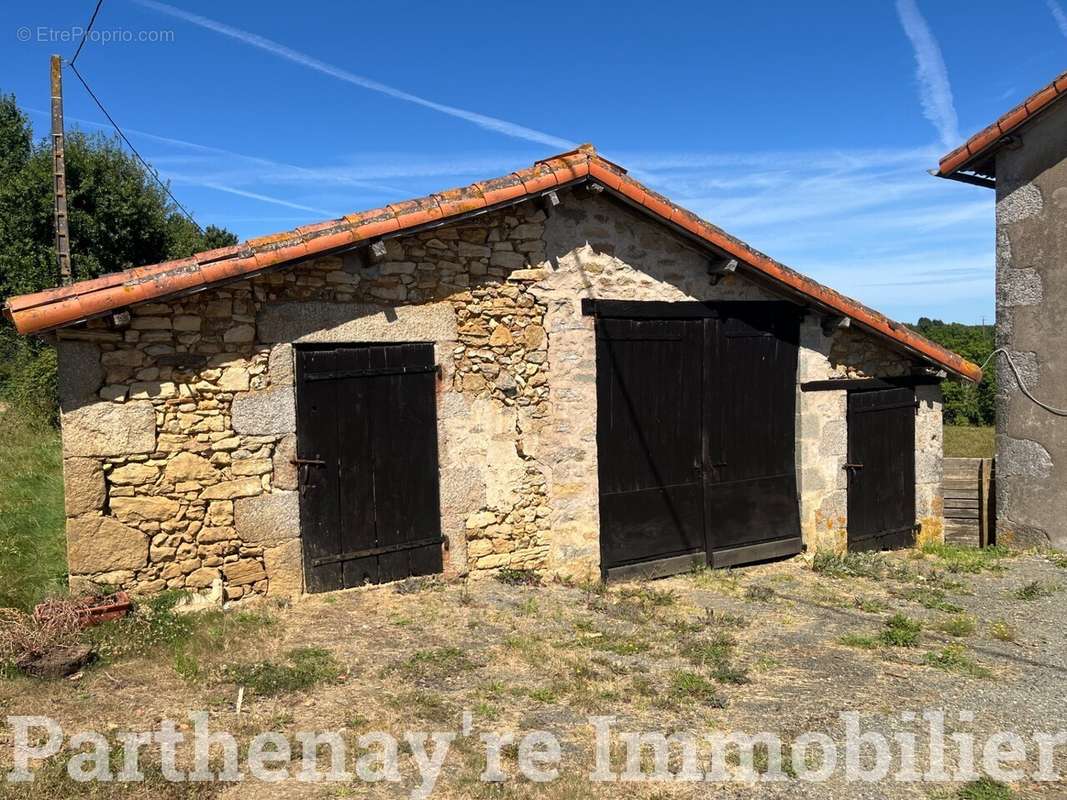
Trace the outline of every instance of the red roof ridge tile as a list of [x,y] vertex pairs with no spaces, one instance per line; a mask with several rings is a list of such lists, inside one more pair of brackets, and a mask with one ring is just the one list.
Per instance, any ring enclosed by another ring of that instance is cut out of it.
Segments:
[[130,305],[177,296],[315,256],[338,251],[391,234],[443,223],[461,216],[552,191],[557,187],[585,180],[595,181],[668,224],[674,225],[716,249],[729,254],[773,282],[831,312],[847,316],[873,332],[963,378],[977,382],[983,374],[977,366],[885,316],[785,266],[636,181],[625,169],[599,155],[591,144],[581,147],[537,161],[531,167],[473,184],[245,241],[241,244],[198,253],[190,257],[116,273],[62,287],[7,299],[4,310],[21,334],[33,334],[71,325]]

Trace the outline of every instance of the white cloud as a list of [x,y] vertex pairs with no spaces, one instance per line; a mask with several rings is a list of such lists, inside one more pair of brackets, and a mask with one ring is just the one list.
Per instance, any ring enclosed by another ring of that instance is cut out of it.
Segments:
[[134,0],[140,5],[234,39],[305,67],[354,85],[406,102],[421,106],[474,124],[482,128],[511,137],[546,145],[563,150],[571,149],[576,145],[565,139],[504,120],[429,100],[327,63],[262,36],[195,14],[155,0]]
[[916,74],[920,90],[920,98],[924,116],[934,125],[945,148],[957,146],[961,138],[947,71],[940,48],[927,23],[913,0],[897,0],[896,7],[902,26],[913,47],[917,66]]
[[1046,0],[1046,3],[1062,34],[1067,38],[1067,13],[1059,3],[1055,0]]

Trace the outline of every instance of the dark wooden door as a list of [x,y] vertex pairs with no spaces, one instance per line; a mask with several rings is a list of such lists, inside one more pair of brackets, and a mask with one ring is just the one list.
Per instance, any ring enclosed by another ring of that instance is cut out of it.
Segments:
[[297,349],[297,440],[301,522],[307,591],[324,591],[441,572],[442,542],[440,527],[434,351],[431,343],[314,347]]
[[702,320],[604,319],[597,320],[598,446],[602,563],[604,571],[650,561],[671,562],[704,552],[703,488],[701,426],[702,402],[701,380],[703,335]]
[[795,456],[796,375],[798,354],[799,318],[795,306],[781,303],[722,303],[719,317],[707,320],[705,397],[707,454],[706,489],[707,548],[712,566],[726,566],[800,552],[801,546]]
[[798,318],[796,305],[784,303],[597,303],[598,437],[602,570],[612,577],[635,573],[653,575],[681,571],[696,561],[722,566],[800,552],[799,514],[795,470],[795,408]]
[[848,396],[848,487],[847,531],[849,550],[876,550],[912,546],[915,540],[915,466],[914,455],[916,400],[912,388],[894,388],[882,390],[850,392]]

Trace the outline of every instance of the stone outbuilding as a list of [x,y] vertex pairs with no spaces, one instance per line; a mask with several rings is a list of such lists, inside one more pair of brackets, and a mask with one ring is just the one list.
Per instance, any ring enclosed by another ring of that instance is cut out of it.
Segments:
[[1067,378],[1067,330],[1062,323],[1067,315],[1067,101],[1067,72],[1062,75],[942,159],[936,175],[996,190],[996,336],[997,358],[996,439],[996,536],[999,543],[1022,547],[1045,546],[1067,549]]
[[51,335],[58,345],[71,583],[102,583],[140,591],[223,588],[226,598],[320,591],[423,574],[514,568],[585,577],[665,574],[701,565],[722,566],[798,553],[804,548],[881,548],[941,537],[941,381],[946,375],[975,382],[979,368],[882,315],[787,268],[644,187],[586,145],[507,176],[225,248],[8,300],[5,310],[21,332]]

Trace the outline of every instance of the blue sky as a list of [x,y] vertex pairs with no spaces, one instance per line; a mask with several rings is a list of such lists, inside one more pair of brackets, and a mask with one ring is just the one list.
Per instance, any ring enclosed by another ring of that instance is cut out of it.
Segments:
[[[661,192],[786,263],[901,320],[927,316],[970,322],[993,317],[993,192],[930,177],[926,172],[948,150],[1067,68],[1067,0],[823,2],[497,2],[291,2],[106,0],[77,65],[144,156],[171,182],[173,192],[201,223],[219,223],[247,238],[501,174],[585,140]],[[47,132],[48,54],[73,54],[72,29],[87,24],[93,1],[7,2],[0,11],[0,91],[14,92],[42,135]],[[69,72],[65,85],[68,125],[94,129],[106,122]]]

